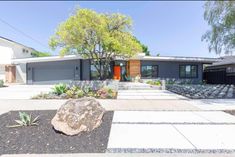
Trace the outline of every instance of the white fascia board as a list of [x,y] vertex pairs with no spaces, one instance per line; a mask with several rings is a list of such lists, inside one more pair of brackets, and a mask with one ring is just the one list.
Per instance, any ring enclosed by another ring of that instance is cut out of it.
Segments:
[[78,59],[82,59],[82,57],[77,55],[69,55],[65,56],[57,56],[41,57],[28,58],[18,59],[12,59],[12,64],[28,63],[42,62],[55,61],[60,61],[71,60]]

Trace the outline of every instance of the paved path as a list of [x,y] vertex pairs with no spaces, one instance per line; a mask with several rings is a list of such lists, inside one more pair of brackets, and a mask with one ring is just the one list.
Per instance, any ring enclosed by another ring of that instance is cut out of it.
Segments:
[[[179,100],[111,100],[113,99],[107,100],[102,99],[98,100],[106,110],[123,111],[144,110],[144,111],[148,110],[153,111],[193,111],[206,110],[210,111],[219,110],[235,110],[235,100]],[[51,110],[55,110],[59,108],[63,103],[67,101],[68,100],[30,100],[24,99],[26,100],[18,99],[20,100],[15,99],[11,99],[7,100],[3,99],[0,99],[0,114],[7,112],[11,110],[47,110],[47,109]]]
[[153,90],[119,90],[118,93],[117,99],[123,99],[130,100],[128,99],[137,100],[178,100],[183,99],[187,100],[188,98],[182,96],[171,92],[166,90],[155,90],[151,89]]
[[219,111],[197,111],[191,112],[187,111],[183,112],[155,111],[115,111],[108,146],[108,152],[149,152],[147,151],[159,152],[172,151],[172,149],[176,151],[191,152],[203,152],[218,151],[226,152],[235,151],[235,139],[234,135],[235,129],[235,116]]
[[51,85],[10,85],[10,86],[2,88],[0,88],[0,98],[1,100],[12,99],[30,99],[31,97],[41,93],[42,92],[46,92],[50,91],[53,86]]
[[[200,110],[200,109],[192,105],[190,105],[188,101],[182,100],[172,101],[174,100],[110,100],[100,99],[97,101],[100,101],[101,105],[107,110],[162,110],[172,110],[176,111],[189,110]],[[6,100],[2,99],[1,101],[0,99],[0,114],[13,110],[57,110],[61,105],[67,101],[68,100],[21,100],[23,99],[15,100]]]
[[235,110],[235,99],[202,99],[200,100],[190,100],[190,104],[194,106],[203,110]]

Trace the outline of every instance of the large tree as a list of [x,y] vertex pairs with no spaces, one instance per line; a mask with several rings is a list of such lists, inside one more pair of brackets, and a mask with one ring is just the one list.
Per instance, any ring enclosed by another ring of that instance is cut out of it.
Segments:
[[207,21],[211,28],[212,29],[208,31],[202,36],[202,40],[206,40],[209,44],[209,49],[210,53],[213,49],[217,54],[223,53],[227,54],[232,53],[235,49],[235,1],[206,1],[205,6],[204,19]]
[[142,43],[135,37],[135,40],[138,41],[136,42],[140,44],[142,48],[142,52],[145,53],[146,56],[150,56],[150,51],[148,50],[148,46],[147,46]]
[[92,10],[88,9],[76,9],[74,13],[64,22],[59,25],[56,31],[55,35],[52,36],[49,43],[52,48],[59,48],[61,55],[70,54],[78,54],[87,59],[91,59],[102,80],[108,77],[108,71],[110,67],[110,62],[117,57],[124,57],[128,58],[133,56],[142,51],[141,45],[137,42],[131,32],[132,21],[130,17],[118,13],[108,14],[98,13]]

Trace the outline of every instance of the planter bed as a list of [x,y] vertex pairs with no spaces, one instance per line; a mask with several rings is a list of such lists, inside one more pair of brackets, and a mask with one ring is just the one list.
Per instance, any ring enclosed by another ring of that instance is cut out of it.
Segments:
[[235,98],[235,90],[234,85],[193,85],[187,84],[189,85],[184,84],[182,85],[176,84],[172,84],[174,85],[168,85],[167,84],[166,89],[174,93],[179,94],[192,99],[231,99]]
[[32,117],[40,116],[39,119],[39,126],[34,126],[11,128],[5,127],[14,124],[14,120],[19,119],[18,111],[13,111],[0,115],[0,154],[27,154],[25,153],[34,154],[43,154],[66,153],[104,153],[106,150],[113,116],[113,112],[107,112],[104,114],[103,121],[100,127],[89,133],[83,133],[79,136],[67,136],[61,133],[57,132],[53,129],[51,124],[51,120],[57,112],[54,110],[46,110],[42,111],[26,111],[26,113],[32,114]]

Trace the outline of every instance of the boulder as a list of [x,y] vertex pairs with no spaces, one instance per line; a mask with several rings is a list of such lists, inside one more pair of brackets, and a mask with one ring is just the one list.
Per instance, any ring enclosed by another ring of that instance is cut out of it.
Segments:
[[52,118],[51,124],[53,125],[54,129],[67,135],[79,135],[83,132],[88,132],[93,130],[98,127],[99,127],[102,122],[102,118],[104,114],[105,110],[99,103],[98,101],[93,98],[80,98],[82,99],[70,100],[68,101],[60,107],[53,119]]

